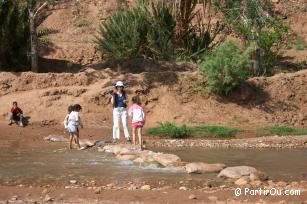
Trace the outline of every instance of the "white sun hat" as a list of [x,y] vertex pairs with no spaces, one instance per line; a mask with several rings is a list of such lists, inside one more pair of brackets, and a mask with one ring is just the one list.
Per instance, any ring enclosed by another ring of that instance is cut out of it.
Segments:
[[115,86],[118,87],[124,87],[124,83],[121,81],[117,81]]

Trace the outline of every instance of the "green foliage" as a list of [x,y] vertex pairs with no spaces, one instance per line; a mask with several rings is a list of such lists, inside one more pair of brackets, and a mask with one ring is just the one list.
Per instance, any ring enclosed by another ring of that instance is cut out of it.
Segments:
[[169,59],[172,57],[173,49],[173,39],[175,28],[175,22],[170,10],[162,5],[152,5],[151,7],[135,8],[131,10],[118,12],[111,17],[106,23],[102,23],[100,27],[100,36],[95,38],[98,50],[105,54],[107,58],[115,59],[141,57],[145,56],[160,60],[161,59]]
[[257,134],[260,135],[277,135],[281,136],[294,135],[307,135],[307,129],[293,128],[294,127],[284,126],[268,126],[270,127],[261,128],[257,129]]
[[173,123],[169,122],[164,122],[166,123],[159,123],[161,124],[157,127],[151,128],[146,129],[146,133],[150,135],[167,136],[175,138],[182,138],[190,136],[201,137],[232,137],[236,135],[238,133],[244,131],[241,129],[237,128],[233,128],[218,126],[212,126],[204,125],[194,126],[190,127],[185,125],[178,126]]
[[[214,39],[223,27],[219,23],[215,29],[210,25],[206,25],[199,20],[202,17],[193,12],[196,4],[196,0],[189,0],[189,5],[183,6],[184,1],[181,1],[182,5],[177,9],[173,8],[179,5],[168,2],[156,2],[148,0],[138,0],[136,8],[126,11],[120,11],[114,14],[108,21],[101,24],[99,36],[96,37],[97,49],[108,58],[115,59],[125,58],[146,57],[158,60],[172,60],[176,58],[180,58],[186,60],[198,60],[201,55],[209,49]],[[197,17],[197,23],[192,23]]]
[[208,88],[209,92],[215,93],[221,95],[227,95],[242,82],[246,80],[249,76],[250,70],[252,63],[250,59],[250,55],[253,50],[250,48],[243,50],[240,47],[234,40],[228,40],[216,47],[205,57],[201,67],[208,81]]
[[177,126],[174,124],[170,122],[166,122],[164,123],[160,123],[160,125],[159,127],[149,128],[146,130],[146,133],[152,135],[167,136],[175,138],[182,138],[187,137],[191,135],[191,130],[185,125]]
[[198,126],[194,126],[192,129],[192,134],[196,136],[205,136],[222,137],[232,137],[236,135],[238,133],[243,131],[242,129],[236,128],[232,128],[220,126],[215,126],[202,125]]
[[[29,47],[29,38],[28,17],[28,13],[25,7],[20,6],[12,1],[0,1],[0,46],[0,69],[8,71],[9,67],[14,67],[19,66],[26,63],[27,59],[26,57],[26,53]],[[15,71],[19,71],[17,68]]]
[[263,74],[266,75],[272,75],[274,71],[273,68],[275,63],[279,61],[280,59],[279,53],[283,45],[283,40],[285,36],[285,35],[288,31],[288,27],[280,20],[276,19],[271,22],[271,29],[264,29],[259,32],[259,47],[261,48],[262,52],[262,61],[261,65],[263,66]]
[[100,36],[96,38],[97,49],[100,51],[108,58],[114,59],[129,58],[140,56],[144,53],[144,44],[146,33],[146,17],[142,11],[138,8],[134,8],[134,9],[126,11],[119,12],[111,16],[111,17],[107,22],[100,25]]
[[149,25],[148,24],[147,41],[147,48],[149,52],[146,56],[152,56],[153,58],[165,60],[173,58],[174,52],[174,40],[176,23],[170,10],[166,7],[158,4],[159,5],[152,5],[151,12],[147,10],[146,14],[150,14],[151,18],[147,20]]
[[255,53],[253,56],[256,67],[255,65],[254,75],[271,75],[274,71],[274,65],[279,59],[279,53],[284,43],[282,43],[288,32],[288,28],[279,18],[270,16],[272,9],[270,1],[264,0],[231,0],[224,4],[219,0],[214,1],[216,7],[225,15],[225,21],[229,29],[234,32],[242,38],[246,46],[255,45]]

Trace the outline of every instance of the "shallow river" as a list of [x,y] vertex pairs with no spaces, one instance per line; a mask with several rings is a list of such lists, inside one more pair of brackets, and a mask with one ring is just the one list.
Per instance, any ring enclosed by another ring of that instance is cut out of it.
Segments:
[[[129,161],[119,161],[113,155],[92,150],[79,151],[75,150],[70,151],[64,150],[29,150],[17,151],[10,149],[0,151],[0,183],[35,184],[43,184],[48,183],[56,185],[65,185],[69,183],[69,180],[75,179],[79,182],[94,180],[98,183],[106,183],[110,182],[121,183],[126,183],[130,181],[137,183],[143,182],[156,184],[161,181],[165,184],[177,184],[181,181],[192,183],[196,186],[204,181],[213,180],[219,182],[219,179],[216,180],[216,174],[191,175],[171,169],[160,168],[154,165],[148,166],[138,166]],[[306,179],[307,171],[307,150],[302,149],[284,150],[245,150],[223,149],[168,149],[158,149],[158,151],[173,153],[181,157],[183,161],[201,161],[211,163],[224,163],[229,166],[238,165],[249,165],[268,173],[272,179],[293,180],[299,180]]]

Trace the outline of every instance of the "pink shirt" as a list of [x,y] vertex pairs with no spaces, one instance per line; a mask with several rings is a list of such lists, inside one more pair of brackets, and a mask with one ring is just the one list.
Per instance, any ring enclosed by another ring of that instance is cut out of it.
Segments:
[[133,105],[129,107],[128,113],[129,115],[132,119],[132,123],[140,122],[144,122],[145,124],[146,116],[143,108],[137,104],[133,104]]

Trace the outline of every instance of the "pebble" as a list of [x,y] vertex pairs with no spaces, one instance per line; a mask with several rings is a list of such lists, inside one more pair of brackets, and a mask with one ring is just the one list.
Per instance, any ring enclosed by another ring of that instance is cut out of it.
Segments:
[[96,189],[95,187],[94,193],[96,194],[100,194],[102,189],[101,187],[97,187]]
[[149,185],[143,185],[141,188],[141,190],[151,190],[151,186]]
[[196,199],[196,196],[194,194],[190,194],[192,195],[188,195],[190,196],[187,198],[191,199],[189,200]]
[[11,200],[14,201],[18,200],[18,196],[17,195],[13,195],[15,196],[12,196]]
[[105,185],[108,187],[113,187],[114,185],[114,183],[110,183],[110,184]]
[[48,202],[53,200],[53,198],[52,198],[47,194],[44,199],[45,202]]
[[182,185],[179,189],[179,190],[183,190],[186,191],[187,189],[187,187],[183,186]]
[[70,184],[77,184],[77,181],[75,180],[70,180]]

